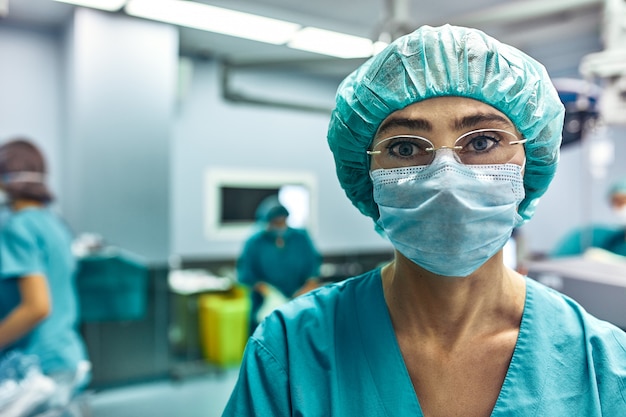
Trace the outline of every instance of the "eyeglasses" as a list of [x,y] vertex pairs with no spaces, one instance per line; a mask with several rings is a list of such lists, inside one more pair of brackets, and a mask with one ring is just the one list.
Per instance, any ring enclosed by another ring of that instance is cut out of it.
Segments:
[[511,132],[499,129],[478,129],[464,134],[456,140],[454,146],[443,146],[436,148],[431,141],[423,137],[411,135],[400,135],[386,138],[377,143],[367,154],[373,158],[373,162],[380,168],[387,169],[411,166],[418,166],[429,165],[434,160],[436,152],[441,149],[449,149],[455,152],[463,164],[471,165],[488,164],[503,164],[509,162],[515,155],[518,149],[511,145],[524,144],[528,139],[520,139]]

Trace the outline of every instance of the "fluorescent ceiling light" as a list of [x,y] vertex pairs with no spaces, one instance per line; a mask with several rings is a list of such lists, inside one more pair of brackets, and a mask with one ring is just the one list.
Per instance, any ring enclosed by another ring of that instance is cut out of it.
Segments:
[[126,13],[138,17],[161,21],[173,24],[237,37],[279,45],[287,42],[302,25],[241,12],[216,7],[197,2],[178,0],[130,0],[125,8]]
[[79,6],[82,6],[99,9],[107,11],[118,11],[123,7],[127,0],[54,0],[60,2],[67,3]]
[[372,55],[373,51],[373,42],[369,39],[345,34],[311,27],[307,27],[299,31],[288,44],[289,47],[296,49],[328,55],[343,58],[353,58],[368,57]]

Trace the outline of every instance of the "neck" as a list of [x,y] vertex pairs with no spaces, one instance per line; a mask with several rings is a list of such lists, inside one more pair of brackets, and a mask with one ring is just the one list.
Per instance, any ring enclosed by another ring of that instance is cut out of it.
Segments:
[[452,348],[459,342],[475,335],[489,333],[513,326],[519,326],[525,299],[525,284],[523,278],[503,264],[501,251],[471,275],[463,278],[438,276],[421,268],[398,253],[392,263],[383,268],[383,285],[385,297],[396,333],[401,336],[437,339],[439,344]]
[[18,211],[29,208],[35,208],[44,207],[44,204],[40,202],[35,200],[23,199],[17,199],[11,203],[11,207],[13,211]]

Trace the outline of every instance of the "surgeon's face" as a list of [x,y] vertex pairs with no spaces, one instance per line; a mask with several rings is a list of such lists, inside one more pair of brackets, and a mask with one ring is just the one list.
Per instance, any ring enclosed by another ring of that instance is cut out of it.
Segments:
[[[381,123],[370,149],[372,150],[371,169],[384,168],[394,168],[398,165],[428,165],[436,152],[431,149],[454,148],[461,161],[466,164],[476,164],[509,163],[524,165],[525,153],[521,135],[506,115],[491,106],[476,100],[460,97],[437,97],[412,104],[401,110],[394,112]],[[419,139],[414,137],[421,137],[432,143],[432,147]],[[423,158],[417,154],[425,149]]]
[[619,194],[614,194],[611,198],[611,205],[614,210],[619,211],[626,210],[626,194],[617,193]]
[[282,230],[286,228],[287,228],[287,217],[285,216],[278,216],[280,217],[276,217],[271,220],[270,219],[269,226],[268,224],[270,230]]

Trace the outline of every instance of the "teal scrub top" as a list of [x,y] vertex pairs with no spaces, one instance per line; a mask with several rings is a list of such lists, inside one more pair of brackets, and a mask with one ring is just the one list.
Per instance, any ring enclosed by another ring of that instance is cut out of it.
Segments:
[[[273,312],[259,327],[247,344],[238,380],[222,417],[296,416],[300,417],[345,416],[423,416],[421,409],[397,342],[383,294],[380,270],[375,270],[358,277],[321,288],[298,298]],[[573,417],[626,417],[626,334],[619,328],[590,316],[573,300],[527,277],[526,300],[520,331],[512,359],[498,399],[492,412],[491,417]]]
[[77,331],[78,310],[75,277],[76,262],[71,251],[72,237],[65,224],[47,208],[28,208],[14,213],[2,227],[0,234],[0,319],[8,315],[20,302],[18,283],[19,278],[31,274],[43,274],[47,280],[51,302],[51,313],[28,334],[3,350],[0,348],[0,355],[9,350],[17,349],[27,354],[34,354],[39,358],[42,370],[46,374],[66,372],[74,372],[79,361],[86,360],[85,348]]
[[290,297],[303,286],[308,279],[319,275],[319,270],[321,262],[321,258],[307,232],[302,229],[288,228],[283,234],[284,244],[283,248],[275,245],[276,236],[272,231],[261,230],[251,236],[246,242],[237,263],[237,273],[238,281],[250,287],[260,282],[268,283],[282,292],[285,297]]
[[626,256],[626,229],[621,227],[597,225],[575,229],[562,238],[553,250],[550,255],[554,257],[575,256],[583,254],[587,248],[591,247],[603,249],[619,255]]

